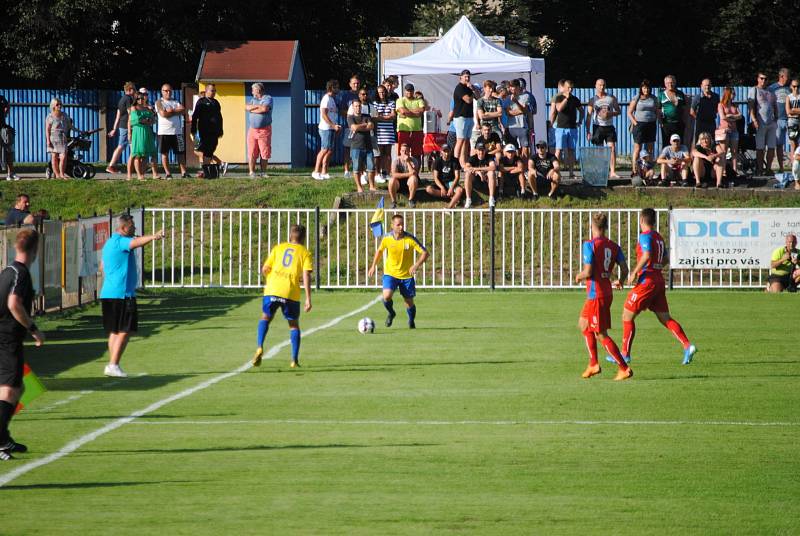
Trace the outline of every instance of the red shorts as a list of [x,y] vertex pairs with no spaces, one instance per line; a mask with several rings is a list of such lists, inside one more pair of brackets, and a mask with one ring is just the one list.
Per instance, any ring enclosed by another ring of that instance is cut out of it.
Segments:
[[423,153],[423,149],[424,135],[422,131],[398,131],[398,152],[401,144],[405,143],[409,145],[411,156],[420,157]]
[[647,280],[646,282],[638,284],[629,292],[624,307],[634,313],[639,313],[648,309],[654,312],[668,312],[669,309],[665,293],[665,283],[661,281]]
[[596,333],[603,332],[611,328],[611,304],[614,297],[600,297],[593,299],[587,299],[581,313],[581,317],[586,318],[589,324],[588,329]]
[[262,129],[254,128],[249,128],[247,134],[248,156],[252,158],[258,158],[259,156],[264,160],[269,160],[271,156],[271,147],[272,127],[270,125]]

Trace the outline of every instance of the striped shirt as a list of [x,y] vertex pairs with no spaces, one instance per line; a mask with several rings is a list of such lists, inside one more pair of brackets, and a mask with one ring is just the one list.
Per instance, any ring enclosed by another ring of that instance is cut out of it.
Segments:
[[[377,120],[377,137],[378,145],[391,145],[397,142],[396,132],[395,130],[394,121],[390,120],[386,121],[382,120]],[[395,102],[390,101],[386,103],[373,102],[373,105],[379,116],[388,115],[395,111]]]

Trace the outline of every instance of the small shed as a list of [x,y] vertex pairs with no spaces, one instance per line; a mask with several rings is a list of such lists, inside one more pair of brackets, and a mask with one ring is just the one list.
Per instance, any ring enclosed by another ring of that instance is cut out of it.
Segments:
[[264,83],[267,94],[273,98],[272,125],[272,155],[269,163],[297,167],[305,166],[305,150],[304,95],[306,79],[300,51],[299,41],[210,41],[205,43],[200,59],[196,80],[202,93],[206,84],[215,83],[224,121],[224,135],[220,140],[217,155],[224,161],[235,163],[247,163],[246,139],[248,124],[248,114],[244,107],[251,97],[251,85],[256,82]]

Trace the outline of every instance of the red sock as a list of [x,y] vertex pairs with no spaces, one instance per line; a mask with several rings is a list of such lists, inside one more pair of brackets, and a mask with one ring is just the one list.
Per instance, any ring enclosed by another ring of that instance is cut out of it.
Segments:
[[598,359],[596,343],[596,338],[595,333],[589,330],[583,332],[586,343],[587,348],[589,352],[590,358],[590,366],[598,365]]
[[609,337],[605,337],[602,343],[607,352],[613,357],[621,369],[625,369],[629,367],[625,362],[621,355],[618,347],[616,343]]
[[681,343],[684,349],[688,348],[690,345],[689,341],[684,332],[681,326],[678,322],[673,319],[671,319],[666,322],[665,327],[670,330]]
[[636,331],[635,324],[633,320],[629,321],[623,321],[623,340],[622,355],[629,357],[631,356],[631,350]]

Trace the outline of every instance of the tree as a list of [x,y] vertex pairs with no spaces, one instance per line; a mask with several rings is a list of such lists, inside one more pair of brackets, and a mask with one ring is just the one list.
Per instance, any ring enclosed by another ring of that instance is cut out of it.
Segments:
[[463,16],[467,16],[480,32],[486,35],[501,35],[512,41],[533,43],[534,39],[528,32],[528,24],[531,14],[529,3],[522,0],[445,0],[443,1],[434,1],[418,4],[414,8],[415,17],[411,28],[411,34],[415,36],[436,36],[448,30]]
[[797,74],[797,62],[800,55],[800,42],[797,38],[797,0],[731,0],[720,7],[715,18],[725,24],[716,24],[705,32],[707,39],[706,47],[707,54],[715,59],[719,76],[730,83],[737,84],[753,84],[758,69],[773,75],[780,67],[794,67],[793,74]]

